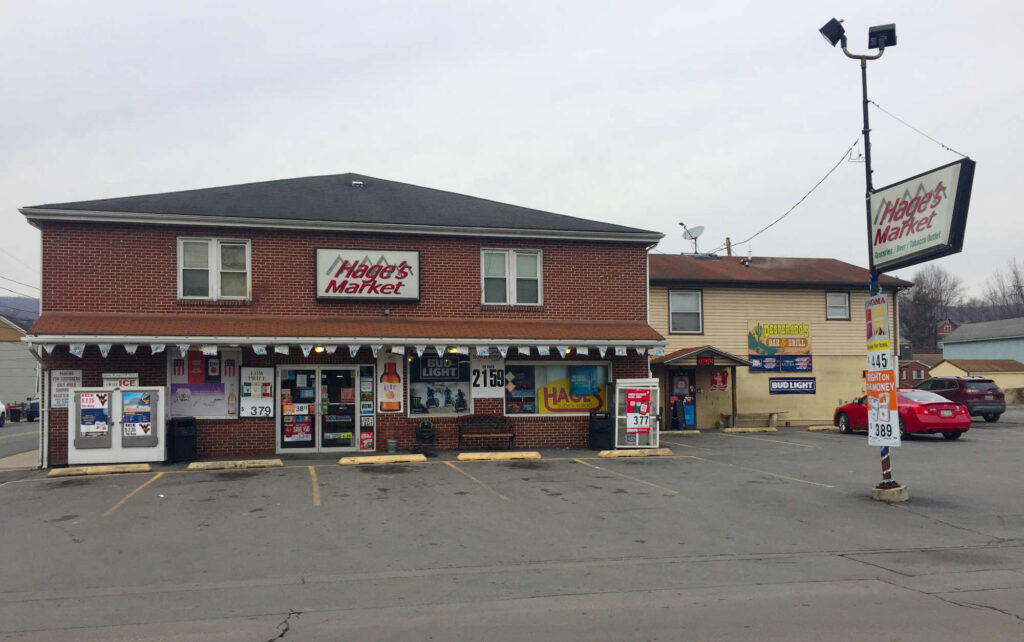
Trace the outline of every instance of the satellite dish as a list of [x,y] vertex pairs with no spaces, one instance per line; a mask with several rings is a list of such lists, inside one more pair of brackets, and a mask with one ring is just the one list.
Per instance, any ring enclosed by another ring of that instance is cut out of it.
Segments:
[[702,234],[704,230],[704,226],[696,226],[692,228],[685,228],[684,233],[684,239],[697,241],[695,240]]

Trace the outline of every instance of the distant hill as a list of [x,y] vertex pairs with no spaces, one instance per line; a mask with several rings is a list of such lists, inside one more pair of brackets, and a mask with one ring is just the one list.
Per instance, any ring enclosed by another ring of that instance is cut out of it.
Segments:
[[26,331],[39,316],[39,300],[35,298],[6,296],[8,297],[0,297],[0,314]]

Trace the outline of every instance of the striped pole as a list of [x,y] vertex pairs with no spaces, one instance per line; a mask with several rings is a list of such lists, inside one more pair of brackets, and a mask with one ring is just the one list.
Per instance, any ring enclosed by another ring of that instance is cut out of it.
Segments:
[[881,446],[881,462],[883,479],[882,480],[882,484],[891,484],[895,483],[892,477],[890,454],[888,446]]

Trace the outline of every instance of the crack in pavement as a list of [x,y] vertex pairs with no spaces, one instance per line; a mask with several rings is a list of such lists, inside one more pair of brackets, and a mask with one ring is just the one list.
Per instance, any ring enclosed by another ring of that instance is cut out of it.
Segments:
[[1011,540],[993,535],[985,532],[954,524],[925,513],[914,510],[909,507],[901,505],[892,505],[893,509],[904,510],[910,513],[949,527],[993,539],[997,544]]
[[938,599],[948,604],[965,608],[994,611],[1011,617],[1021,622],[1024,622],[1024,618],[1014,613],[992,606],[963,601],[959,601],[946,597],[942,594],[938,593],[929,593],[925,591],[896,583],[880,577],[877,577],[878,581],[888,584],[893,587],[911,591],[921,595]]
[[279,634],[269,639],[267,642],[272,642],[279,639],[284,638],[286,634],[290,631],[291,626],[290,622],[293,616],[297,618],[301,616],[303,612],[290,609],[284,620],[276,627],[280,630]]

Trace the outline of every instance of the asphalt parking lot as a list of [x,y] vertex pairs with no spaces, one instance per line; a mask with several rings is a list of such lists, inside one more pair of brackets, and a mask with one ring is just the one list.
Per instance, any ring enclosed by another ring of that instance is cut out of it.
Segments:
[[980,422],[960,441],[918,436],[894,451],[894,476],[910,488],[910,503],[886,506],[868,497],[881,475],[877,448],[867,447],[865,436],[787,428],[773,434],[664,436],[673,457],[603,460],[590,451],[543,451],[543,461],[455,462],[445,453],[422,464],[340,467],[332,459],[286,460],[286,468],[195,473],[158,465],[147,474],[48,479],[39,472],[0,473],[0,639],[229,639],[518,640],[529,635],[561,640],[780,639],[1023,639],[1024,629],[1024,497],[1019,488],[1019,462],[1024,454],[1024,409],[1016,408],[995,424]]

